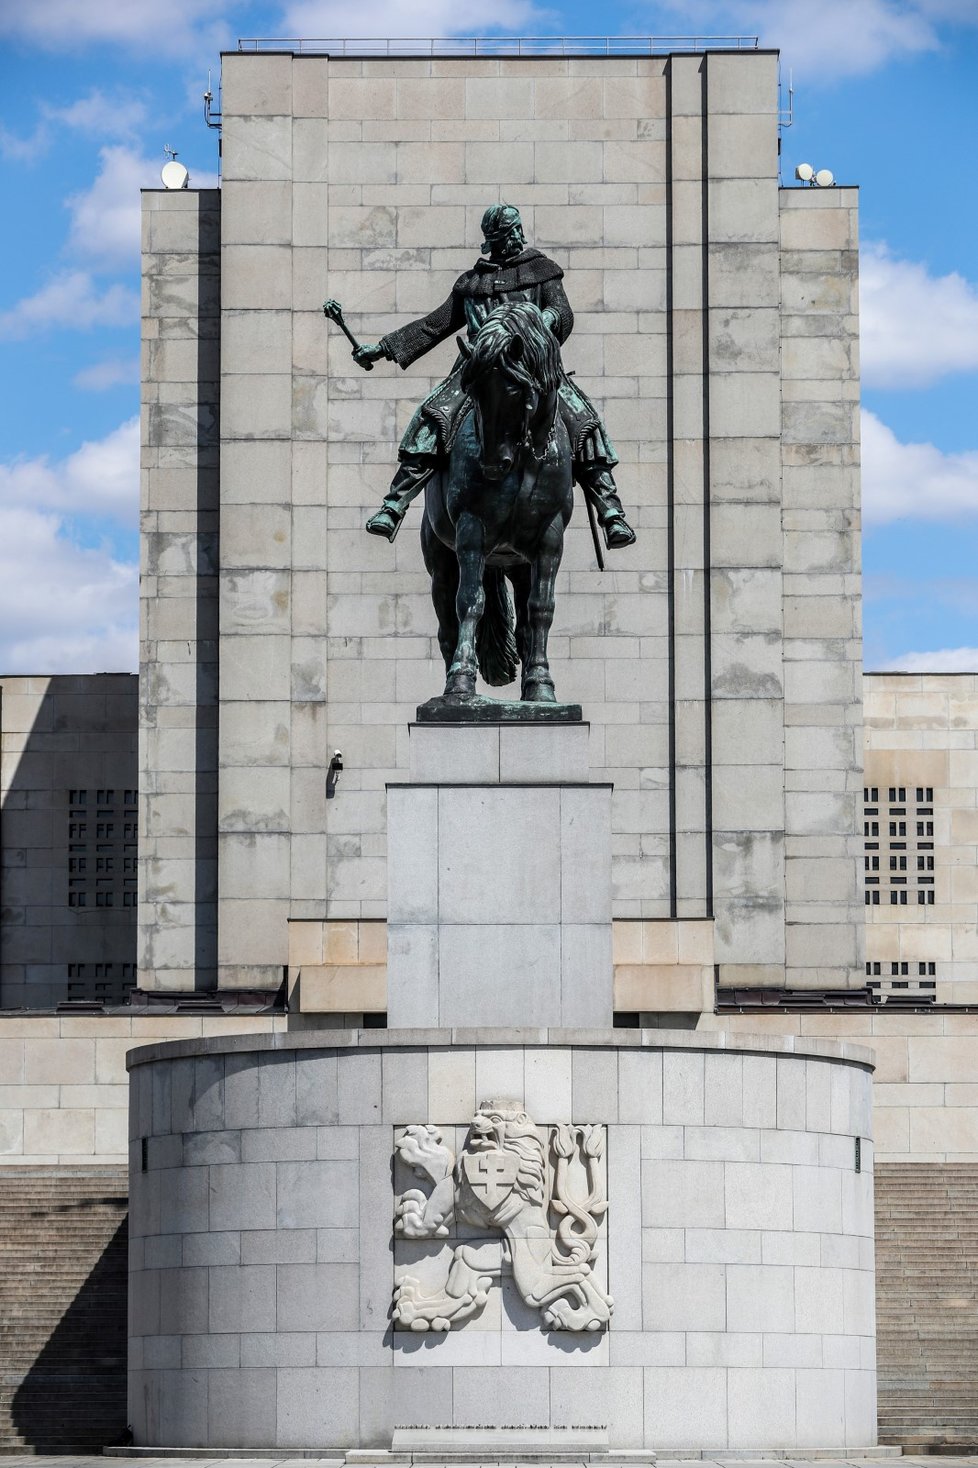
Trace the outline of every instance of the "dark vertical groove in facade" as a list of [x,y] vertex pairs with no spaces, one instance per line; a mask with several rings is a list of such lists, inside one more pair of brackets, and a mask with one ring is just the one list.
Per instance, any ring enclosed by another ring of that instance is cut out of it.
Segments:
[[705,916],[714,916],[712,750],[711,566],[710,351],[709,187],[708,106],[708,55],[703,57],[701,109],[702,237],[702,362],[703,502],[703,600],[704,734],[704,826]]
[[197,493],[196,660],[194,875],[194,990],[212,991],[217,987],[216,836],[218,820],[219,554],[220,476],[220,353],[221,313],[220,194],[214,190],[214,204],[198,213],[199,300],[197,330],[197,382],[200,396],[197,441]]
[[676,920],[678,912],[676,761],[676,722],[675,705],[676,683],[675,652],[675,546],[674,542],[675,478],[673,373],[674,369],[672,256],[673,234],[672,218],[673,188],[672,150],[673,142],[672,101],[672,68],[670,60],[665,69],[668,140],[666,151],[666,241],[667,263],[666,277],[667,483],[667,527],[666,531],[667,567],[668,663],[667,683],[669,780],[668,789],[669,857],[669,890],[670,918]]

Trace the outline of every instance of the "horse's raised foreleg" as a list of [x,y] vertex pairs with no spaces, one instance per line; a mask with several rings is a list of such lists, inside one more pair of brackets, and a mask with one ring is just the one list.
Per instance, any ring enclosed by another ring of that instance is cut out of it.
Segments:
[[473,514],[465,513],[457,521],[455,533],[459,575],[456,608],[459,630],[457,643],[448,672],[445,695],[474,695],[478,668],[476,633],[485,605],[483,578],[485,566],[484,539],[484,525]]
[[555,582],[562,556],[564,524],[560,516],[556,516],[541,538],[537,556],[531,567],[531,583],[527,606],[528,625],[527,654],[524,660],[522,680],[522,697],[524,701],[555,702],[554,684],[549,669],[547,645],[555,608]]
[[456,611],[456,600],[458,588],[458,563],[452,550],[437,538],[426,513],[422,521],[421,544],[425,565],[431,578],[431,593],[438,624],[438,641],[447,671],[454,656],[458,642],[459,626]]

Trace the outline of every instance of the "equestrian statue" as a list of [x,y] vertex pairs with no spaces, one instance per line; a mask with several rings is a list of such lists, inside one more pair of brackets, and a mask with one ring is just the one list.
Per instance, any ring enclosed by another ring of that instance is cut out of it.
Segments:
[[427,316],[387,334],[378,343],[359,345],[346,326],[339,303],[329,299],[322,309],[351,339],[354,360],[366,371],[383,357],[405,368],[456,332],[459,352],[450,374],[418,407],[400,443],[398,470],[379,510],[366,522],[367,531],[393,542],[412,500],[426,490],[421,536],[447,673],[445,696],[456,701],[474,697],[477,672],[493,687],[512,682],[521,664],[521,699],[533,703],[556,701],[547,655],[547,640],[554,613],[554,585],[573,504],[573,482],[578,482],[611,550],[633,545],[636,536],[626,520],[612,473],[618,459],[596,408],[563,368],[559,349],[573,329],[573,314],[563,288],[561,267],[540,252],[527,246],[518,209],[505,203],[487,208],[482,220],[484,258],[457,280],[448,300]]

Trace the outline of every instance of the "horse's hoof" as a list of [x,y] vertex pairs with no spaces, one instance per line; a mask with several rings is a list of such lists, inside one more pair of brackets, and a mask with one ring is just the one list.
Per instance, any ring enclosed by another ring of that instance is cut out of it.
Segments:
[[475,692],[475,674],[454,673],[447,679],[445,689],[445,696],[472,696]]
[[531,702],[542,702],[555,703],[556,699],[554,685],[549,682],[537,681],[525,684],[522,693],[522,701]]

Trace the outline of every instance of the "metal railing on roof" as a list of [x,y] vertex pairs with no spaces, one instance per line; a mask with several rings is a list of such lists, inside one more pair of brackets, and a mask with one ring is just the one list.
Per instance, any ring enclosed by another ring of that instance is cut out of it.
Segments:
[[677,52],[701,52],[719,50],[753,51],[759,48],[758,36],[655,36],[511,36],[411,38],[338,38],[324,39],[259,37],[239,38],[238,52],[289,51],[295,54],[322,54],[362,58],[379,57],[442,57],[446,58],[536,56],[654,56]]

